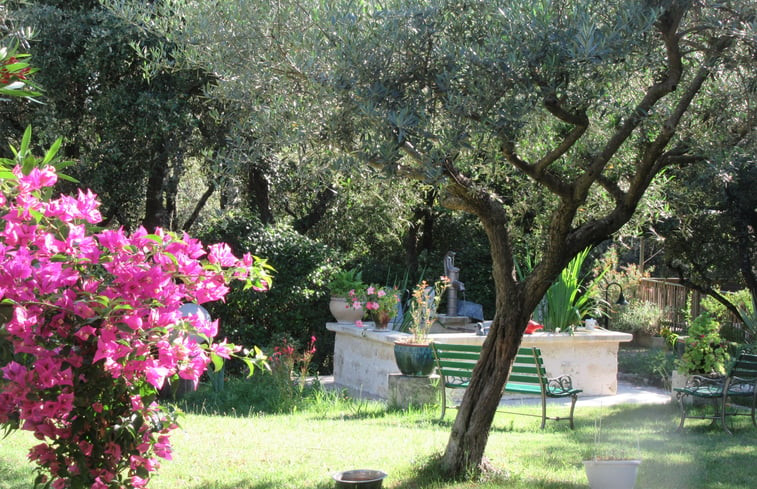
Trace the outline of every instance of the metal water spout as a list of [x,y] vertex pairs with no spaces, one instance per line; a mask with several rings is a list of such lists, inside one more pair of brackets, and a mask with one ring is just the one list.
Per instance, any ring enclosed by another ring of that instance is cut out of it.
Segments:
[[450,286],[448,290],[447,311],[447,316],[457,316],[458,310],[458,292],[461,292],[465,290],[464,284],[459,281],[459,268],[454,266],[454,260],[456,253],[450,250],[445,256],[444,261],[445,275],[450,279]]

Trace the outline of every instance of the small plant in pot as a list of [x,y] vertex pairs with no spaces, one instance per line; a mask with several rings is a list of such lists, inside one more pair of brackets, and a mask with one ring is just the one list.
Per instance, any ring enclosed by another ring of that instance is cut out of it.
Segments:
[[678,372],[687,375],[691,374],[698,375],[724,375],[725,367],[730,357],[727,346],[727,342],[722,339],[719,333],[720,324],[708,313],[703,313],[694,320],[689,328],[688,335],[684,340],[684,351],[677,363]]
[[[364,292],[359,292],[354,290],[350,291],[348,299],[354,309],[363,310],[367,312],[374,324],[376,330],[384,331],[388,331],[388,324],[398,313],[400,300],[399,296],[399,292],[396,287],[381,287],[375,284],[367,286]],[[357,321],[355,325],[363,326],[362,321]]]
[[693,320],[688,330],[688,336],[683,338],[684,348],[680,358],[676,362],[677,369],[673,372],[672,386],[673,390],[690,385],[700,385],[713,382],[719,382],[721,377],[725,374],[725,369],[730,357],[727,343],[719,334],[720,324],[710,313],[703,313]]
[[337,322],[344,323],[354,323],[363,317],[365,310],[361,308],[355,308],[352,302],[349,298],[351,292],[361,294],[365,289],[365,285],[362,280],[362,272],[355,268],[347,270],[342,270],[334,274],[329,284],[329,289],[331,293],[331,300],[329,306],[331,312]]
[[420,376],[428,376],[432,371],[434,366],[432,350],[429,344],[428,334],[436,318],[436,312],[444,292],[450,286],[450,280],[443,276],[431,286],[425,280],[415,287],[412,294],[409,312],[411,323],[409,330],[411,334],[409,338],[395,341],[394,350],[397,365],[403,375]]

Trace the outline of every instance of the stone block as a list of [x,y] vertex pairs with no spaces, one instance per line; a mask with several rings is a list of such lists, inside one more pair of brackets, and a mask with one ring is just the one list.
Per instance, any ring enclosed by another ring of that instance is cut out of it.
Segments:
[[388,377],[389,399],[389,404],[406,410],[410,406],[420,407],[419,406],[438,403],[438,389],[439,375],[432,375],[428,377],[422,377],[408,376],[397,373],[391,373]]

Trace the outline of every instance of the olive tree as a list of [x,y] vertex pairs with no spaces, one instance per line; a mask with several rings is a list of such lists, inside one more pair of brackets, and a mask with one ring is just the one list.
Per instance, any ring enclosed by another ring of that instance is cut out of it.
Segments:
[[[392,2],[380,9],[351,10],[337,5],[321,29],[322,43],[316,47],[317,58],[301,71],[333,95],[328,100],[337,107],[324,124],[324,130],[342,149],[375,166],[402,177],[421,178],[440,186],[445,206],[477,215],[489,239],[497,298],[495,316],[481,356],[455,421],[442,462],[446,471],[457,475],[481,465],[490,426],[510,367],[530,315],[558,273],[581,250],[609,238],[630,219],[651,182],[668,166],[699,160],[690,142],[676,135],[698,122],[689,111],[707,82],[729,68],[729,53],[744,48],[738,42],[749,39],[754,2],[715,5],[676,0],[663,2],[415,2]],[[547,214],[539,260],[531,273],[519,280],[514,272],[513,202],[534,186],[545,197],[539,213]]]
[[[217,35],[227,34],[242,56],[206,56],[227,69],[232,87],[247,82],[300,94],[296,101],[308,116],[305,132],[310,140],[354,163],[366,164],[396,179],[415,179],[435,188],[444,207],[477,216],[488,239],[497,306],[489,334],[456,418],[441,465],[451,476],[480,471],[490,427],[511,365],[532,312],[558,274],[576,254],[611,237],[632,217],[650,185],[666,168],[702,159],[689,135],[700,122],[692,108],[698,101],[703,88],[734,68],[733,55],[752,48],[755,0],[710,3],[691,0],[645,0],[596,2],[592,0],[491,0],[283,1],[265,4],[218,0],[205,10],[201,2],[181,1],[183,29],[202,26],[215,9],[232,9]],[[517,276],[515,264],[525,221],[540,238],[537,262],[528,274]],[[287,110],[279,110],[276,117],[287,117]],[[256,4],[254,19],[246,14]],[[234,23],[244,17],[244,30]]]

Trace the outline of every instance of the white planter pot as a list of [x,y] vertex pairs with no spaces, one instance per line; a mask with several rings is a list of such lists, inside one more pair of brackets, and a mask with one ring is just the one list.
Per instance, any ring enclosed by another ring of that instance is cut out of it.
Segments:
[[345,298],[341,297],[331,297],[331,300],[329,304],[330,311],[338,323],[348,323],[353,324],[362,318],[365,311],[362,309],[355,309],[351,307]]
[[584,464],[586,473],[591,489],[633,489],[636,481],[638,470],[641,460],[587,460],[583,462]]
[[[677,388],[681,388],[685,387],[687,382],[689,378],[689,374],[683,374],[676,370],[673,370],[671,378],[671,400],[677,402],[677,392],[674,390]],[[687,397],[686,401],[689,405],[691,403],[691,399]]]

